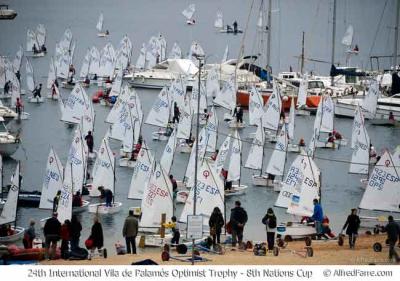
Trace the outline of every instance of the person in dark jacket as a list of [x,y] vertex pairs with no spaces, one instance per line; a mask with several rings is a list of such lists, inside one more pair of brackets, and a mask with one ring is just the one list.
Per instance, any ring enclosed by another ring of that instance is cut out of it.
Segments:
[[31,219],[33,220],[30,220],[30,224],[28,229],[25,232],[23,240],[24,248],[27,249],[31,249],[33,245],[33,239],[37,238],[36,237],[35,226],[35,220]]
[[78,215],[73,214],[71,220],[71,231],[70,235],[71,241],[71,251],[73,251],[79,248],[79,241],[82,229],[82,226],[77,216]]
[[220,237],[222,230],[222,228],[225,224],[223,216],[220,209],[217,207],[215,207],[210,217],[209,221],[210,233],[212,237],[214,247],[216,244],[220,244]]
[[236,116],[236,119],[237,123],[243,123],[243,110],[240,104],[238,104],[237,107],[235,107],[234,111],[233,116]]
[[357,214],[357,208],[356,210],[355,208],[351,210],[351,214],[348,216],[346,221],[342,229],[343,232],[346,228],[346,233],[349,237],[349,243],[350,249],[354,249],[358,232],[359,227],[361,222],[359,217]]
[[94,141],[93,136],[91,131],[88,131],[88,133],[85,137],[86,143],[88,147],[89,153],[93,153],[93,151]]
[[35,97],[41,98],[41,93],[42,85],[40,82],[39,86],[35,87],[35,88],[32,93],[33,93],[33,98],[37,98]]
[[262,220],[262,223],[267,226],[266,227],[267,238],[268,250],[273,250],[274,246],[275,239],[275,235],[277,223],[277,219],[274,213],[272,208],[269,208],[266,214]]
[[104,198],[106,202],[106,207],[112,207],[113,196],[113,192],[109,189],[105,189],[103,186],[99,186],[98,189],[99,190],[101,194],[100,193],[100,198]]
[[138,233],[138,221],[136,217],[134,217],[134,213],[133,210],[129,210],[129,214],[128,216],[125,220],[122,233],[124,238],[126,242],[127,254],[136,254],[136,237]]
[[58,190],[55,197],[53,199],[53,213],[56,213],[58,208],[59,201],[61,196],[61,190]]
[[93,241],[90,251],[89,260],[97,247],[98,250],[100,254],[100,249],[102,248],[104,244],[104,240],[102,226],[97,216],[95,216],[94,221],[94,223],[91,229],[91,233],[89,237],[89,239]]
[[171,221],[171,229],[173,236],[171,240],[171,244],[174,245],[180,244],[179,243],[180,237],[180,233],[179,228],[177,224],[177,221],[176,216],[172,216]]
[[235,204],[235,208],[231,209],[230,222],[232,230],[232,246],[235,247],[237,242],[239,242],[239,246],[242,243],[243,239],[243,235],[244,227],[248,219],[247,213],[241,206],[241,202],[236,200]]
[[[45,244],[46,248],[46,256],[49,260],[55,257],[56,253],[57,242],[60,240],[61,224],[57,218],[58,214],[55,212],[52,217],[47,220],[44,227]],[[51,247],[51,251],[49,251],[50,246]]]
[[175,122],[179,123],[180,116],[180,112],[179,107],[178,107],[176,102],[174,102],[173,118],[172,121],[174,124]]
[[400,258],[398,254],[395,249],[396,243],[399,238],[400,234],[400,226],[396,221],[395,223],[394,219],[392,215],[388,216],[388,223],[385,227],[387,234],[389,245],[389,260],[391,261],[394,257],[396,261],[396,262],[400,262]]

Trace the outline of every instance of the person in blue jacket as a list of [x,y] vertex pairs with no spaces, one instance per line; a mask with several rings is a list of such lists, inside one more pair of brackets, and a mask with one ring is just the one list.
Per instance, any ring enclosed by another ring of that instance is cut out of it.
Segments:
[[319,238],[322,234],[322,222],[324,217],[323,212],[323,210],[317,198],[313,200],[314,208],[314,209],[312,217],[313,221],[314,219],[316,232]]

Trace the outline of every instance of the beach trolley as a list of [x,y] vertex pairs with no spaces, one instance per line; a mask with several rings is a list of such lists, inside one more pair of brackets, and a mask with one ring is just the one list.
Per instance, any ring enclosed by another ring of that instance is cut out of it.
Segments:
[[311,238],[307,236],[307,237],[304,238],[305,245],[304,250],[291,250],[287,248],[289,242],[286,241],[279,237],[276,239],[276,243],[279,247],[274,247],[273,254],[274,252],[274,256],[278,256],[280,252],[288,252],[292,254],[296,254],[300,256],[305,258],[309,257],[313,257],[314,251],[312,247],[312,242]]

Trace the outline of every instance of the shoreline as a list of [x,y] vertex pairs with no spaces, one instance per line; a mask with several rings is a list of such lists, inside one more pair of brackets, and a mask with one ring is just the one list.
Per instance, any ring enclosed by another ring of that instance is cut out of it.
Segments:
[[[252,249],[243,251],[242,250],[234,249],[230,246],[225,246],[225,253],[221,255],[202,252],[200,256],[209,260],[195,263],[197,265],[304,265],[359,265],[382,264],[392,264],[388,259],[388,249],[384,245],[381,252],[374,252],[372,247],[375,242],[385,243],[386,235],[360,235],[357,240],[355,249],[349,249],[347,237],[345,237],[344,246],[339,246],[337,240],[313,240],[311,246],[314,253],[312,257],[305,257],[305,245],[304,241],[294,241],[289,243],[285,249],[281,249],[278,257],[269,252],[266,256],[255,256]],[[96,257],[91,260],[55,260],[49,261],[45,260],[40,262],[41,265],[129,265],[133,262],[149,259],[161,265],[190,265],[192,263],[174,259],[167,261],[162,261],[161,256],[161,249],[153,252],[140,252],[139,248],[139,254],[135,255],[130,254],[122,255],[111,255],[106,259],[100,257]],[[171,250],[171,256],[179,256],[175,250]],[[108,249],[108,253],[114,253],[114,249]],[[190,248],[186,256],[191,254]]]

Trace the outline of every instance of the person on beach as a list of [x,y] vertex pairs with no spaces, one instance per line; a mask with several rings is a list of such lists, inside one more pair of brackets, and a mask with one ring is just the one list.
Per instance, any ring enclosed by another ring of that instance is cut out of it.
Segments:
[[82,226],[77,216],[78,215],[73,214],[71,220],[71,225],[70,229],[71,231],[70,235],[71,243],[71,251],[73,251],[79,248],[79,240],[81,235],[82,227]]
[[88,147],[89,153],[93,153],[93,151],[94,141],[93,136],[91,131],[88,131],[88,133],[85,137],[86,143]]
[[45,238],[45,250],[46,250],[45,254],[47,259],[50,260],[54,258],[56,254],[57,242],[60,240],[61,224],[57,218],[58,214],[54,212],[51,218],[49,218],[46,222],[43,230]]
[[56,213],[58,208],[59,202],[61,195],[61,190],[58,190],[55,197],[53,199],[53,210],[52,208],[53,213]]
[[322,222],[324,217],[323,212],[323,210],[317,198],[313,200],[314,208],[312,218],[315,224],[316,233],[319,240],[322,234]]
[[400,258],[398,254],[395,249],[396,245],[396,243],[398,240],[400,236],[400,226],[396,221],[395,223],[394,219],[392,215],[388,216],[388,223],[385,227],[387,234],[389,245],[389,260],[392,261],[394,257],[396,259],[394,260],[398,263],[400,262]]
[[100,249],[103,247],[104,243],[104,239],[102,227],[101,222],[100,224],[99,219],[96,215],[94,218],[94,223],[91,229],[91,233],[88,239],[92,241],[92,244],[90,248],[89,261],[93,255],[96,248],[97,248],[99,253],[100,253]]
[[25,249],[31,249],[33,245],[33,241],[36,237],[35,226],[35,220],[31,219],[30,221],[29,228],[26,230],[25,231],[23,240],[23,244]]
[[220,236],[222,231],[222,227],[223,227],[225,223],[224,220],[221,210],[217,207],[215,207],[211,215],[209,220],[210,234],[212,236],[213,246],[217,245],[215,244],[220,244]]
[[136,217],[134,217],[134,213],[133,210],[129,210],[129,214],[125,220],[122,233],[124,238],[125,238],[126,244],[127,254],[136,254],[136,237],[138,233],[138,221]]
[[109,189],[105,189],[103,186],[99,186],[98,189],[100,193],[100,198],[105,199],[105,203],[106,207],[112,207],[113,196],[113,192]]
[[235,108],[233,114],[234,118],[236,115],[236,122],[239,123],[243,123],[243,110],[240,104],[238,104]]
[[262,222],[266,227],[267,238],[268,250],[271,251],[273,250],[274,246],[275,239],[275,235],[277,224],[277,219],[274,213],[272,208],[269,208],[267,211],[266,215],[263,217]]
[[235,207],[231,210],[230,220],[230,224],[232,228],[232,246],[235,247],[237,243],[242,244],[243,240],[243,235],[244,227],[248,219],[247,212],[241,207],[241,203],[240,201],[236,201],[235,203]]
[[63,224],[62,223],[60,232],[61,244],[61,256],[63,259],[67,259],[69,255],[68,256],[69,249],[69,245],[71,230],[71,224],[70,220],[65,220]]
[[179,244],[180,236],[180,232],[177,224],[177,220],[176,216],[172,216],[171,221],[172,221],[171,225],[171,229],[173,236],[171,240],[171,244],[173,245],[177,245]]
[[352,210],[351,208],[351,213],[347,218],[347,219],[342,229],[342,233],[346,228],[346,233],[349,237],[349,245],[350,249],[354,249],[355,247],[356,239],[358,235],[358,231],[361,222],[359,217],[357,214],[357,209],[353,208]]

